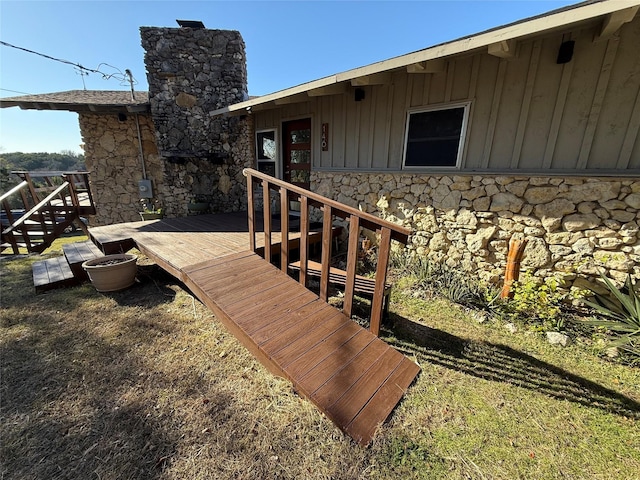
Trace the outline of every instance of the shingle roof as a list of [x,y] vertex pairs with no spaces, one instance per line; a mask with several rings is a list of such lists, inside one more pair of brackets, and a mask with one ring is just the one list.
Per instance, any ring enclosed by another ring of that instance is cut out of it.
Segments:
[[70,90],[70,91],[18,96],[14,97],[0,98],[0,107],[4,108],[17,106],[23,109],[50,110],[63,110],[79,112],[144,112],[149,110],[149,97],[148,92],[136,91],[134,101],[129,91]]

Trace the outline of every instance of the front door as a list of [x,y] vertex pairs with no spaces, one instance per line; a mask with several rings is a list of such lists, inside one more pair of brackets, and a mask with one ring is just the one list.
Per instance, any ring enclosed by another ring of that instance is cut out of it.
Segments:
[[307,118],[283,123],[283,154],[284,180],[298,186],[309,189],[310,185],[311,157],[311,119]]

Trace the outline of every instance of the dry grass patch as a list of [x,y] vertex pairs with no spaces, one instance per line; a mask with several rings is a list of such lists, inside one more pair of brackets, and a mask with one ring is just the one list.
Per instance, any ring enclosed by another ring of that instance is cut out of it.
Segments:
[[3,427],[0,437],[3,479],[84,478],[303,478],[312,474],[318,478],[357,477],[366,452],[351,443],[310,404],[293,393],[290,384],[269,374],[242,346],[217,323],[211,314],[172,278],[153,266],[141,267],[140,283],[124,292],[102,295],[88,285],[33,296],[29,267],[33,257],[21,260],[3,261],[2,321],[0,339],[2,350],[2,400],[0,409]]
[[342,434],[308,402],[296,396],[288,382],[270,375],[179,282],[152,265],[141,266],[138,284],[122,293],[99,294],[89,285],[34,295],[29,264],[40,257],[26,257],[1,261],[2,289],[0,344],[2,351],[2,382],[0,390],[0,477],[8,479],[93,479],[155,478],[160,479],[294,478],[345,479],[368,478],[542,478],[636,478],[640,467],[640,406],[640,376],[637,369],[604,363],[575,348],[560,349],[548,346],[535,337],[509,334],[473,322],[458,308],[441,300],[424,302],[403,294],[403,284],[396,287],[392,309],[395,327],[384,332],[388,341],[421,364],[422,374],[368,449],[362,449]]

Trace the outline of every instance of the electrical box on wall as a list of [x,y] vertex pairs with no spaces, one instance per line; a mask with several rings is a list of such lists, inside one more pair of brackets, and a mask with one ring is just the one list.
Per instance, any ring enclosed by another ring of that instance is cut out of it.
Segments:
[[145,179],[141,180],[139,180],[138,184],[139,194],[140,198],[151,198],[153,197],[153,193],[152,189],[151,180]]

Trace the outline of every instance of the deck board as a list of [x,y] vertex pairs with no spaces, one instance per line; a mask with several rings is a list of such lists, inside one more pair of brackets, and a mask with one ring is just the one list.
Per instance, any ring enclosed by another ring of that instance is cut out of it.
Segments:
[[[216,288],[202,287],[202,295],[220,307],[227,322],[232,323],[238,335],[259,351],[261,356],[269,360],[273,368],[292,381],[296,390],[309,399],[330,418],[347,419],[343,424],[335,422],[340,428],[362,444],[368,444],[379,425],[384,421],[398,402],[419,370],[417,366],[381,340],[349,319],[343,314],[325,303],[298,283],[256,255],[253,259],[271,268],[273,279],[265,282],[242,282],[243,299],[227,304],[231,292],[219,293]],[[297,310],[291,310],[293,303],[285,301],[298,293],[304,306]],[[367,389],[362,388],[365,378],[379,381]],[[191,281],[201,278],[205,270],[200,265]],[[372,367],[368,362],[377,366],[376,375],[364,376]],[[349,392],[350,402],[346,405],[338,402]],[[223,264],[225,271],[233,271],[233,262]],[[236,260],[247,268],[247,257]],[[314,312],[314,307],[320,307],[320,302],[327,307]],[[382,357],[392,360],[380,363]],[[271,323],[278,326],[271,329]]]
[[[341,396],[333,402],[328,402],[328,415],[335,421],[342,425],[348,425],[352,421],[369,398],[373,396],[379,387],[401,363],[402,359],[393,354],[393,350],[390,346],[376,361],[372,363],[352,385],[341,392]],[[327,393],[320,390],[316,392],[316,396],[325,395],[326,398]]]
[[32,263],[33,282],[37,293],[56,288],[73,285],[78,282],[66,261],[65,257],[56,257]]
[[[324,302],[315,294],[258,255],[247,250],[249,243],[246,214],[210,215],[91,228],[92,240],[109,250],[135,245],[163,268],[183,281],[245,347],[273,373],[289,379],[297,391],[311,401],[344,432],[363,445],[369,444],[378,427],[389,415],[419,371],[419,367],[371,333],[353,322],[341,312]],[[272,234],[273,249],[279,248],[280,234],[276,230]],[[299,234],[293,233],[289,236],[292,248],[299,244]],[[256,248],[264,247],[264,235],[257,234]],[[322,241],[317,234],[314,241]]]
[[345,431],[357,441],[360,442],[364,440],[369,441],[373,436],[375,431],[397,404],[399,400],[404,394],[408,385],[412,382],[420,369],[412,362],[400,362],[400,364],[366,403],[353,420],[346,427]]
[[[320,320],[325,321],[330,320],[331,316],[335,316],[339,313],[329,305],[318,299],[316,295],[312,300],[302,306],[302,308],[288,311],[286,315],[267,324],[260,325],[260,327],[250,332],[256,343],[266,349],[269,349],[264,344],[270,341],[274,344],[285,345],[290,343],[302,336]],[[287,308],[289,305],[285,303],[284,307]]]
[[[373,342],[370,337],[363,337],[344,345],[339,355],[329,355],[310,370],[300,376],[300,384],[315,398],[322,398],[318,390],[324,386],[325,390],[344,391],[344,386],[339,385],[343,378],[352,379],[354,375],[362,373],[368,365],[376,360],[384,350],[384,345],[379,342]],[[330,401],[329,406],[334,402]]]

